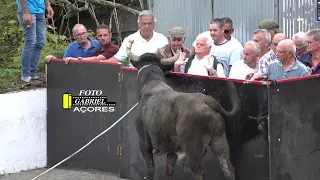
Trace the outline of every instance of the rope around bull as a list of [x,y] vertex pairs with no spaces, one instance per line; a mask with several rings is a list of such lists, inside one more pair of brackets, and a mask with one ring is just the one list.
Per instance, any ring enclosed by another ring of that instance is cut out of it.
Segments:
[[84,146],[66,158],[49,169],[32,179],[33,180],[35,180],[44,175],[61,164],[68,160],[81,151],[91,144],[91,143],[101,136],[107,132],[111,129],[117,124],[139,104],[137,102],[131,109],[127,111],[124,115],[108,128],[104,131],[102,132],[90,141]]

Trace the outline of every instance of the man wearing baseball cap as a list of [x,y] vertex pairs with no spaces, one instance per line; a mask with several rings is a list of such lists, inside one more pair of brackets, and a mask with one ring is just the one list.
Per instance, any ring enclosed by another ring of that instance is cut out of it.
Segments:
[[173,57],[177,50],[180,49],[182,53],[185,53],[185,56],[188,57],[190,53],[190,50],[184,47],[183,45],[185,41],[185,33],[182,27],[175,27],[169,30],[169,32],[168,41],[169,39],[169,44],[168,44],[163,47],[158,49],[156,53],[157,54],[158,54],[164,58],[168,58]]
[[259,27],[259,29],[265,29],[269,31],[267,32],[269,32],[271,36],[271,40],[272,40],[275,34],[279,33],[283,33],[283,30],[279,28],[279,24],[276,21],[268,19],[264,19],[266,20],[261,21]]

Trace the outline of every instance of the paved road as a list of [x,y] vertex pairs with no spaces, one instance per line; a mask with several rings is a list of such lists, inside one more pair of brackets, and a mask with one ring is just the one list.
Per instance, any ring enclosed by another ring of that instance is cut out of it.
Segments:
[[[116,175],[108,173],[91,170],[79,170],[59,169],[55,169],[50,171],[46,174],[38,178],[37,180],[126,180],[120,178]],[[0,180],[30,180],[35,177],[47,170],[48,169],[36,169],[38,170],[33,170],[25,172],[17,173],[8,175],[0,176]]]

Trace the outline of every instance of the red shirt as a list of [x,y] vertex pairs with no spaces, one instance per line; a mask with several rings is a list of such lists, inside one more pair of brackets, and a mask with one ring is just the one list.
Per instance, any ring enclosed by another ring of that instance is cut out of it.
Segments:
[[105,48],[103,51],[101,48],[100,48],[91,54],[91,56],[95,56],[102,55],[107,59],[111,58],[112,57],[118,52],[119,48],[119,47],[112,43],[109,43]]

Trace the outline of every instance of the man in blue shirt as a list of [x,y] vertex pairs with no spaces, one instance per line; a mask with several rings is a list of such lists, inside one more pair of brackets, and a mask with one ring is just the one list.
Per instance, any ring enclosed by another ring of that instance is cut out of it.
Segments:
[[296,48],[294,42],[290,39],[287,39],[280,41],[276,49],[276,54],[279,61],[274,62],[269,65],[266,72],[264,73],[259,72],[259,73],[254,74],[254,76],[250,79],[253,80],[258,80],[267,78],[271,80],[279,80],[283,79],[301,77],[310,75],[310,72],[304,64],[297,60],[295,55],[296,51]]
[[80,60],[85,57],[90,57],[92,53],[99,49],[100,47],[100,43],[96,40],[89,39],[88,36],[87,30],[84,25],[80,24],[77,24],[72,28],[73,36],[76,41],[68,45],[63,58],[74,57],[72,58],[77,58]]
[[50,4],[49,0],[16,0],[18,8],[18,19],[23,28],[24,42],[24,46],[22,52],[22,79],[26,84],[40,85],[42,81],[38,81],[38,76],[37,72],[38,64],[42,48],[44,47],[46,40],[46,26],[45,9],[47,9],[47,18],[53,18],[54,12]]

